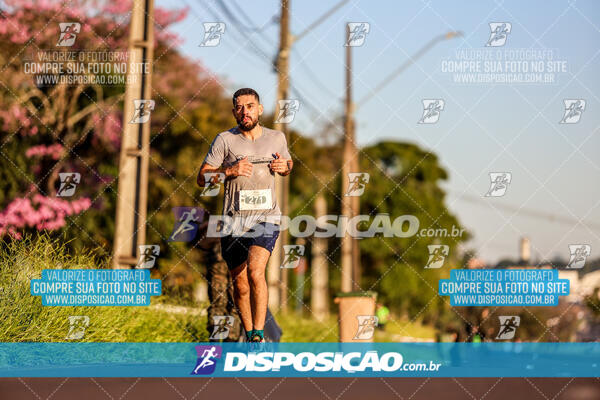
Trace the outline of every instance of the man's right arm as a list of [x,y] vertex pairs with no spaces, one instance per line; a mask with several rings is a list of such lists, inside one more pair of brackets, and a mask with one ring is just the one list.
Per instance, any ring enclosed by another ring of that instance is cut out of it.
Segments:
[[[252,164],[245,158],[239,160],[235,163],[226,167],[223,165],[226,153],[226,145],[225,141],[221,135],[217,135],[213,141],[201,167],[197,179],[197,184],[201,187],[206,186],[205,173],[221,173],[225,174],[225,179],[240,176],[250,176],[252,169]],[[217,167],[212,165],[220,165]]]
[[196,178],[196,183],[198,183],[198,186],[202,187],[206,186],[206,179],[204,179],[204,174],[212,172],[225,174],[225,180],[228,176],[227,170],[230,168],[222,166],[218,167],[214,167],[208,163],[204,162],[200,168],[200,172],[198,172],[198,178]]
[[200,187],[204,187],[206,183],[205,176],[206,173],[222,173],[225,175],[225,179],[232,178],[239,176],[245,176],[249,177],[251,175],[253,167],[251,163],[247,159],[246,157],[227,167],[223,166],[217,167],[212,166],[206,162],[203,163],[200,169],[197,179],[197,183]]
[[[223,162],[225,158],[226,146],[224,141],[220,134],[215,137],[215,138],[211,144],[207,154],[203,162],[198,175],[197,180],[197,184],[201,187],[205,187],[206,183],[205,174],[207,173],[214,172],[216,173],[221,172]],[[220,167],[215,167],[212,165],[217,165]]]

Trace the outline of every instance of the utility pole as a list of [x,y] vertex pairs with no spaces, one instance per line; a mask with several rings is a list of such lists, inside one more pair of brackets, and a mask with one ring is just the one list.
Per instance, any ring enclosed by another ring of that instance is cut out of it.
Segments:
[[[344,153],[344,165],[349,164],[352,172],[359,172],[359,158],[353,155],[357,152],[354,146],[355,137],[353,113],[365,103],[374,97],[376,93],[389,85],[389,83],[440,42],[462,36],[462,33],[458,31],[451,31],[435,37],[427,43],[413,56],[384,79],[367,95],[362,99],[356,105],[352,103],[351,91],[351,63],[350,46],[347,46],[346,53],[346,77],[348,89],[347,93],[346,102],[345,136]],[[359,291],[362,272],[360,261],[360,253],[359,240],[344,237],[342,243],[342,291],[348,287],[352,287],[352,290]],[[349,218],[360,214],[360,207],[359,196],[351,197],[350,213]],[[347,209],[344,209],[344,201],[342,207],[342,215],[346,215]],[[352,282],[349,282],[348,274],[351,274],[351,278]],[[346,175],[342,178],[347,180]]]
[[[277,98],[275,110],[275,118],[277,118],[279,107],[279,100],[288,99],[289,89],[289,58],[292,44],[304,37],[313,29],[322,23],[350,0],[342,0],[335,5],[296,36],[291,35],[289,31],[290,13],[290,0],[281,0],[280,25],[280,43],[275,65],[278,77]],[[287,309],[288,287],[288,270],[279,268],[283,261],[283,246],[289,242],[289,236],[287,230],[280,233],[280,238],[273,250],[267,269],[267,277],[269,289],[269,307],[274,310]],[[289,178],[284,179],[276,174],[275,180],[277,200],[283,215],[289,216]],[[287,124],[275,123],[274,128],[285,133],[289,146],[289,135]]]
[[[322,321],[326,320],[329,314],[329,283],[328,264],[326,256],[327,252],[327,239],[313,236],[311,250],[312,248],[311,277],[311,291],[310,302],[313,315],[316,319]],[[327,214],[327,203],[323,194],[321,194],[314,200],[315,220]]]
[[341,292],[350,292],[353,288],[353,246],[354,242],[353,238],[348,235],[347,228],[349,219],[353,217],[353,198],[347,195],[349,187],[349,172],[352,172],[355,167],[355,152],[353,128],[352,79],[352,55],[351,51],[352,47],[348,42],[350,33],[349,26],[346,24],[346,36],[345,40],[346,54],[346,63],[345,67],[346,85],[345,111],[344,128],[343,161],[342,173],[341,214],[347,218],[347,220],[342,220],[344,235],[341,240]]
[[[352,275],[353,291],[362,291],[360,283],[361,282],[362,270],[360,260],[360,254],[359,239],[355,238],[351,238],[352,248]],[[351,197],[352,201],[351,208],[352,206],[352,216],[356,216],[360,214],[360,196]],[[359,172],[359,158],[357,154],[353,159],[352,166],[353,172]],[[352,139],[354,144],[355,136],[354,128],[355,128],[354,120],[352,118],[351,121]],[[352,152],[355,153],[355,146],[353,146]],[[354,107],[353,103],[351,107]]]
[[[288,240],[287,235],[287,230],[280,232],[279,242],[275,247],[270,258],[267,272],[269,296],[268,305],[272,310],[287,309],[288,278],[287,269],[281,269],[281,265],[283,260],[283,245],[287,244]],[[279,107],[279,100],[287,99],[289,91],[289,57],[291,41],[289,30],[289,14],[290,0],[281,0],[280,28],[280,45],[276,61],[277,81],[277,101],[275,109],[275,118],[277,119]],[[277,201],[281,209],[283,217],[288,215],[287,192],[285,185],[289,183],[287,179],[275,174],[275,185],[277,193]],[[288,140],[288,133],[287,124],[279,123],[275,123],[274,128],[283,132]]]
[[123,126],[123,133],[120,152],[115,234],[113,246],[112,267],[123,267],[136,265],[139,258],[139,246],[145,244],[146,236],[147,197],[149,154],[150,120],[143,123],[130,123],[136,112],[144,112],[134,107],[134,100],[149,100],[151,93],[151,77],[154,41],[153,24],[153,0],[134,0],[132,6],[129,42],[129,64],[143,63],[149,69],[143,68],[134,71],[128,70],[128,82],[133,82],[126,86],[124,105]]

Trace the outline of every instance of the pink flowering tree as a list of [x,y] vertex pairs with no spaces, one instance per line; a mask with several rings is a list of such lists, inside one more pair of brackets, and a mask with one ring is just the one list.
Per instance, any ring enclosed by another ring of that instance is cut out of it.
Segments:
[[[57,46],[61,33],[59,22],[80,23],[74,44],[66,50],[79,53],[86,51],[107,52],[126,51],[128,46],[128,32],[131,1],[108,0],[98,1],[75,0],[67,2],[47,0],[5,0],[0,7],[0,58],[1,62],[0,87],[0,227],[0,237],[9,235],[19,239],[25,231],[54,231],[62,228],[71,229],[77,234],[81,231],[97,244],[106,244],[110,241],[116,193],[123,104],[124,85],[102,85],[93,83],[41,85],[25,67],[26,62],[40,61],[39,55],[66,49]],[[174,47],[180,39],[167,28],[186,17],[186,10],[165,10],[157,8],[155,12],[155,54],[162,56],[153,69],[163,72],[154,76],[153,86],[166,97],[175,74],[180,72],[193,74],[187,82],[199,81],[203,68],[181,56]],[[73,196],[67,197],[56,196],[60,186],[59,174],[63,172],[77,172],[82,177]],[[181,85],[175,91],[179,90],[180,101],[189,101],[192,108],[198,105],[189,86]],[[166,112],[153,117],[153,125],[164,124],[173,117]]]

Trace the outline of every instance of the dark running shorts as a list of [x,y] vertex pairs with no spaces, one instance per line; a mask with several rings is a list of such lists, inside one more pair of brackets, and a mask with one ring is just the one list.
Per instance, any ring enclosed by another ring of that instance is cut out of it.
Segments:
[[250,246],[260,246],[272,252],[279,235],[279,226],[271,223],[261,223],[263,232],[259,237],[235,236],[225,236],[221,238],[221,249],[222,255],[230,270],[235,268],[243,263],[247,260]]

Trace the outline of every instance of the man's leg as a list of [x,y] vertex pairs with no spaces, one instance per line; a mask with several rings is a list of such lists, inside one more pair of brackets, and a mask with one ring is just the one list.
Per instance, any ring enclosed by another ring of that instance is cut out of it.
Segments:
[[234,290],[234,301],[239,313],[245,330],[250,332],[253,328],[250,296],[250,286],[248,281],[247,266],[247,261],[231,270],[231,272]]
[[[214,321],[214,316],[220,316],[224,315],[234,317],[234,322],[225,341],[238,341],[240,337],[240,332],[242,325],[241,320],[233,299],[234,293],[233,285],[227,265],[221,254],[221,247],[219,241],[215,241],[212,246],[208,249],[206,261],[207,265],[207,272],[206,277],[208,284],[208,295],[210,303],[208,309],[207,327],[209,335],[213,334],[215,328]],[[217,341],[219,340],[213,339],[209,341]]]
[[250,246],[247,263],[248,267],[248,274],[251,292],[250,296],[250,300],[252,304],[252,321],[255,330],[263,330],[265,322],[268,299],[268,294],[267,283],[265,277],[265,271],[267,263],[271,253],[265,248],[258,246]]

